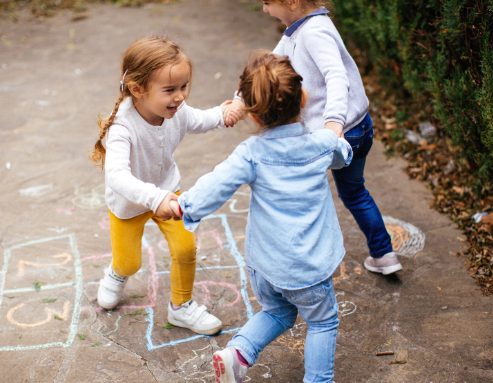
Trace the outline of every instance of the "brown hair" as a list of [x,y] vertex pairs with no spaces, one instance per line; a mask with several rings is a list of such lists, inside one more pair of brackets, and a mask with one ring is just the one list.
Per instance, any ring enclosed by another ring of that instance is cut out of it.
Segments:
[[123,79],[123,85],[120,85],[120,95],[109,118],[103,118],[99,117],[98,125],[100,129],[99,139],[96,143],[90,157],[97,167],[104,168],[105,156],[106,151],[102,142],[113,122],[118,111],[120,104],[128,97],[133,97],[129,89],[129,84],[136,84],[146,90],[148,90],[151,84],[154,71],[169,65],[174,65],[182,62],[186,62],[190,69],[190,79],[187,97],[190,91],[193,71],[193,64],[190,59],[179,46],[167,38],[156,36],[152,36],[136,40],[126,51],[123,56],[121,71],[121,75]]
[[[315,7],[328,6],[329,0],[301,0],[303,8],[304,7]],[[290,5],[291,1],[292,0],[272,0],[275,2],[279,3],[283,5]]]
[[289,123],[293,119],[299,115],[301,111],[302,91],[302,77],[295,72],[288,57],[283,57],[270,53],[259,53],[249,60],[248,64],[240,78],[239,90],[245,103],[245,111],[258,117],[262,122],[262,128],[268,128]]

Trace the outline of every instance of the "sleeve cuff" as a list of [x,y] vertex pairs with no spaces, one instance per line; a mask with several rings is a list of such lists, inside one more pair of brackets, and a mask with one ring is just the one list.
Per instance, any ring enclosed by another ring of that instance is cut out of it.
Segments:
[[351,145],[343,138],[339,138],[339,140],[342,140],[345,144],[348,150],[348,156],[344,166],[346,167],[349,166],[353,158],[353,151]]
[[243,100],[240,93],[237,91],[239,90],[235,91],[234,98],[235,99],[237,99],[243,101]]
[[182,213],[182,219],[184,227],[187,231],[194,232],[199,225],[200,224],[200,220],[196,221],[193,221],[187,213],[182,211],[185,210],[186,212],[186,196],[182,194],[178,198],[178,202],[180,210],[180,213]]

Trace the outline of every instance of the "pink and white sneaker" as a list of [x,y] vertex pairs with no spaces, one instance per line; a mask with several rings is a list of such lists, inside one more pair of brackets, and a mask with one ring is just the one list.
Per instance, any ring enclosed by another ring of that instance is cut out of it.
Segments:
[[216,383],[242,383],[246,376],[248,370],[248,366],[244,364],[238,359],[237,350],[233,347],[228,347],[228,348],[215,352],[213,356],[213,361],[216,377]]

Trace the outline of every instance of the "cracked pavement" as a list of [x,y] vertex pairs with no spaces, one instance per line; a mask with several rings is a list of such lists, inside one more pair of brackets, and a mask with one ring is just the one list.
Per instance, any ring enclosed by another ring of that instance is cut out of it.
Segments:
[[[167,246],[155,225],[146,226],[142,269],[128,282],[120,309],[111,312],[101,311],[96,302],[98,283],[111,255],[107,210],[102,192],[104,176],[89,163],[88,153],[98,137],[97,114],[110,114],[118,94],[120,56],[127,46],[139,37],[153,33],[165,34],[183,46],[194,62],[196,71],[189,104],[198,108],[211,108],[232,97],[240,74],[250,52],[255,49],[272,49],[280,38],[277,22],[264,13],[249,10],[250,3],[238,0],[184,0],[174,4],[149,5],[142,8],[122,8],[110,5],[91,5],[88,18],[72,22],[68,12],[46,20],[32,21],[24,14],[17,23],[3,18],[0,24],[0,102],[2,109],[0,124],[0,241],[3,253],[0,286],[0,382],[215,382],[211,354],[224,346],[242,324],[259,309],[245,276],[242,259],[249,190],[243,187],[226,205],[202,223],[197,233],[199,248],[194,297],[224,322],[224,333],[214,337],[199,337],[184,328],[166,328],[170,260]],[[482,296],[456,254],[464,246],[460,232],[448,218],[430,209],[431,194],[420,182],[409,180],[402,170],[406,163],[397,158],[385,159],[381,144],[376,141],[367,162],[366,184],[381,209],[404,268],[398,275],[385,277],[369,273],[361,266],[368,252],[362,233],[332,190],[348,253],[334,278],[341,319],[335,366],[335,382],[481,383],[493,381],[493,338],[491,298]],[[210,171],[255,130],[252,123],[241,122],[237,127],[186,138],[174,154],[182,175],[182,190],[187,190],[203,174]],[[268,346],[248,375],[251,382],[302,382],[304,339],[307,327],[300,318],[295,327]],[[391,364],[396,356],[375,356],[376,352],[399,351],[408,357],[403,363]]]

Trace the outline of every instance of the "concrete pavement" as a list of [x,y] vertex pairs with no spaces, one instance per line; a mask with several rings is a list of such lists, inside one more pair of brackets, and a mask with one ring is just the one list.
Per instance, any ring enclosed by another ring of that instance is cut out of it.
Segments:
[[[166,323],[166,305],[169,299],[169,251],[156,226],[149,225],[145,230],[143,268],[128,282],[121,308],[113,312],[102,312],[95,301],[102,268],[109,263],[111,250],[103,190],[104,176],[88,161],[88,153],[98,137],[97,115],[110,113],[118,95],[119,61],[122,51],[137,38],[153,33],[166,34],[183,46],[195,63],[196,72],[189,104],[199,108],[212,107],[231,97],[249,53],[256,48],[272,49],[279,38],[276,21],[265,14],[249,10],[249,4],[238,0],[185,0],[175,4],[147,6],[139,9],[102,5],[90,6],[88,19],[72,22],[68,13],[40,21],[0,21],[0,217],[1,264],[0,285],[0,382],[214,382],[211,358],[259,308],[247,281],[243,253],[249,189],[244,187],[215,214],[204,220],[197,233],[199,245],[195,298],[224,321],[224,333],[214,337],[200,337],[185,329],[161,327]],[[369,273],[361,265],[368,252],[363,235],[332,189],[347,249],[345,260],[334,277],[341,318],[335,369],[335,382],[485,383],[493,381],[493,311],[491,297],[482,296],[455,253],[464,247],[461,233],[448,218],[429,208],[431,193],[420,183],[409,179],[402,170],[406,163],[399,159],[386,159],[381,145],[376,141],[368,160],[366,175],[367,186],[381,209],[405,270],[390,278]],[[182,190],[187,190],[203,174],[211,170],[252,132],[253,126],[243,122],[234,128],[186,138],[175,154],[182,176]],[[305,323],[299,318],[296,327],[276,340],[262,354],[248,376],[252,382],[302,382]],[[393,356],[375,356],[382,351],[395,351]]]

